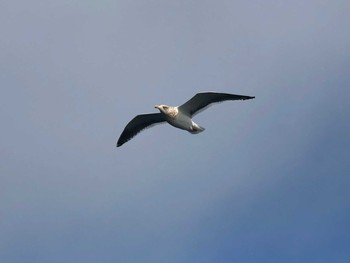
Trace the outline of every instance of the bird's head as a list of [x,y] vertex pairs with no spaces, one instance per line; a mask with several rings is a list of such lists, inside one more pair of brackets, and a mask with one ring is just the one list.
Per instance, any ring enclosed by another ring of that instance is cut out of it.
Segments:
[[162,113],[166,114],[170,111],[169,110],[170,107],[166,105],[157,105],[154,107],[161,111]]

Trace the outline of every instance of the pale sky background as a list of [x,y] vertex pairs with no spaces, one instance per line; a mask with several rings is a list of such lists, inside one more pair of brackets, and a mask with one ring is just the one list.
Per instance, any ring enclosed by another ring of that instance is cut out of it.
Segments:
[[[117,0],[5,1],[0,2],[0,114],[1,124],[0,153],[0,263],[113,262],[201,262],[270,262],[341,263],[350,262],[350,105],[350,4],[349,0],[237,1],[220,0],[212,1]],[[217,91],[256,96],[256,100],[221,103],[196,116],[195,121],[207,130],[196,136],[163,124],[143,132],[120,148],[114,146],[125,125],[137,114],[155,112],[154,104],[180,105],[199,91]]]

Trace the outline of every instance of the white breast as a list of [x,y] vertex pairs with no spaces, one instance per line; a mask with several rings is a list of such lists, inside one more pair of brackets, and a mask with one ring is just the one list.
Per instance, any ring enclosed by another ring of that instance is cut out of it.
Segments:
[[175,127],[186,130],[191,130],[192,125],[192,121],[190,117],[186,115],[182,114],[179,110],[178,115],[177,113],[175,117],[167,117],[167,119],[168,123]]

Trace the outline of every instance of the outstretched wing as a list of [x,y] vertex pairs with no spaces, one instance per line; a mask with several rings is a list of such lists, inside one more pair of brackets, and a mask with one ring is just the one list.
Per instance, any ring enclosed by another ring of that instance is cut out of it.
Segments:
[[153,113],[151,114],[144,114],[138,115],[131,120],[124,129],[118,140],[117,145],[117,147],[119,147],[128,141],[136,135],[141,131],[146,128],[148,128],[158,123],[165,122],[165,119],[162,113]]
[[228,100],[243,100],[252,99],[256,97],[241,95],[222,93],[206,92],[204,93],[198,93],[188,101],[179,107],[179,110],[185,114],[186,114],[191,117],[207,108],[210,104],[214,103],[221,102]]

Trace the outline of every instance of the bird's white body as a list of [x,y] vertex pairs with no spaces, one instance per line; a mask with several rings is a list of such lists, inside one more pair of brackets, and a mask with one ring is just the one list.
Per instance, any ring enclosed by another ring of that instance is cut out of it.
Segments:
[[165,115],[165,118],[168,123],[173,126],[177,128],[185,130],[193,134],[196,134],[201,132],[205,130],[205,129],[194,122],[193,122],[192,118],[185,113],[181,112],[181,111],[178,107],[174,107],[165,105],[156,106],[156,108],[160,110],[161,113]]

